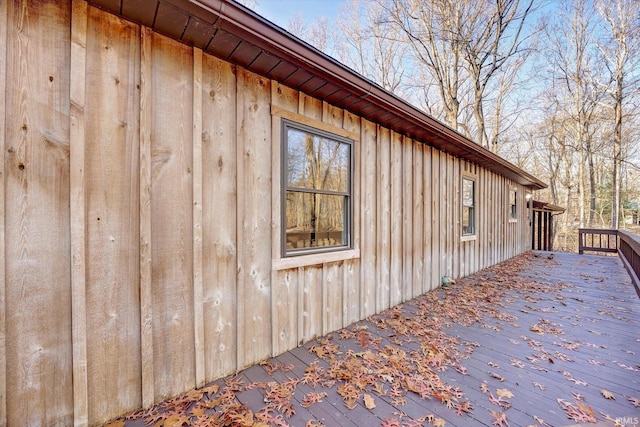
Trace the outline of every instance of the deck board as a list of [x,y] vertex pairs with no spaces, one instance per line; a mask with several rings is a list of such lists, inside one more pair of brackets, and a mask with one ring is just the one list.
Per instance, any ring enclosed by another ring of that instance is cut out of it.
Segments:
[[[640,398],[640,301],[618,257],[539,252],[525,254],[495,268],[481,271],[448,288],[436,290],[331,334],[271,359],[270,363],[288,367],[268,374],[264,366],[257,365],[238,373],[246,388],[236,393],[236,398],[257,414],[264,407],[264,387],[248,387],[257,384],[302,379],[308,366],[315,363],[325,372],[338,363],[369,363],[368,358],[374,360],[361,374],[374,373],[385,391],[382,395],[370,383],[361,391],[353,409],[346,408],[337,386],[351,380],[314,385],[298,382],[291,401],[296,413],[284,422],[294,426],[305,426],[310,421],[327,426],[376,426],[394,419],[404,426],[413,420],[444,419],[447,426],[491,426],[494,420],[490,411],[504,410],[488,399],[490,394],[497,397],[498,388],[514,393],[505,412],[510,425],[538,425],[534,416],[553,426],[570,426],[578,423],[567,416],[556,400],[563,399],[592,409],[600,425],[614,425],[605,419],[605,414],[612,418],[640,416],[640,408],[634,407],[627,397]],[[397,387],[402,403],[390,394],[392,384],[398,386],[415,372],[388,371],[379,361],[394,360],[427,363],[419,358],[428,351],[454,355],[449,363],[434,371],[447,387],[457,387],[473,409],[460,415],[446,406],[433,394],[425,398],[405,387]],[[314,346],[337,345],[338,355],[320,358],[313,352]],[[313,392],[328,393],[322,401],[305,408],[301,405],[306,395]],[[391,326],[422,320],[426,328],[409,330]],[[142,418],[134,414],[124,420],[126,426],[142,425]],[[362,397],[365,392],[374,398],[375,408],[368,410]],[[468,302],[478,297],[478,289],[487,290],[486,302]],[[616,399],[607,399],[600,393],[604,389],[613,393]],[[404,351],[405,356],[393,360],[396,351]],[[480,387],[484,382],[490,393],[484,393]],[[191,421],[195,426],[199,420],[192,416]]]

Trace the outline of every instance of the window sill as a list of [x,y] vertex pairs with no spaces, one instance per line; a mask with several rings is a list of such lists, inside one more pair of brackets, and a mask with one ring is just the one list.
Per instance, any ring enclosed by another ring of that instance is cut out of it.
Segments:
[[509,221],[509,223],[516,223],[519,221],[516,219],[510,218]]
[[360,253],[359,249],[351,249],[347,250],[310,254],[277,259],[272,261],[272,269],[276,271],[327,263],[337,262],[360,258]]
[[477,235],[465,235],[461,236],[461,242],[473,241],[477,240]]

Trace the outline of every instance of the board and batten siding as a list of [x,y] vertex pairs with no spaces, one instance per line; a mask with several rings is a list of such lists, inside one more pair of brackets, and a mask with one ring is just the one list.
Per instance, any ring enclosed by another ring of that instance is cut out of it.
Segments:
[[[345,111],[92,7],[81,0],[0,1],[0,63],[1,174],[4,187],[0,195],[0,249],[4,260],[0,267],[0,425],[45,425],[96,424],[209,382],[438,287],[443,276],[462,277],[528,250],[529,234],[524,188],[494,173]],[[353,139],[353,251],[280,260],[281,117]],[[461,174],[476,178],[476,239],[461,241]],[[509,188],[518,189],[519,220],[509,221]]]

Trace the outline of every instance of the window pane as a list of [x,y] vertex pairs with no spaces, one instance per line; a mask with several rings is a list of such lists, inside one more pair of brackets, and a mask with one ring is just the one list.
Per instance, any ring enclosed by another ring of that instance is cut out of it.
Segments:
[[462,221],[463,235],[471,235],[475,233],[474,224],[474,209],[470,207],[463,207],[462,214]]
[[474,187],[475,181],[467,179],[463,179],[463,206],[474,206]]
[[319,194],[291,191],[287,191],[286,196],[286,246],[288,250],[337,246],[344,246],[348,244],[345,231],[346,204],[348,199],[344,196]]
[[331,191],[348,192],[349,184],[350,145],[321,136],[312,134],[298,129],[288,128],[287,133],[287,188],[293,187]]

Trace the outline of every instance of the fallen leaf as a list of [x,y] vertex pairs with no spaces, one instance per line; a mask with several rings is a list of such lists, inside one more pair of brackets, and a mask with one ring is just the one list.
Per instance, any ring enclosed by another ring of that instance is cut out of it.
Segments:
[[503,382],[506,380],[502,376],[498,374],[493,372],[489,372],[490,376],[493,378],[497,379],[501,382]]
[[364,399],[365,407],[370,410],[376,407],[374,399],[371,395],[365,393],[363,399]]
[[446,425],[446,420],[445,420],[441,418],[435,418],[432,425],[435,427],[445,427]]
[[480,386],[480,391],[481,389],[482,393],[486,393],[485,394],[489,392],[489,388],[487,384],[487,383],[482,382]]
[[125,421],[123,420],[118,420],[114,421],[104,425],[103,427],[124,427],[125,423]]
[[637,408],[640,407],[640,399],[635,397],[626,396],[628,401],[635,407]]
[[501,427],[509,427],[509,424],[505,413],[500,411],[496,411],[490,410],[490,412],[494,419],[491,425],[495,425]]
[[499,366],[499,365],[491,361],[487,363],[489,364],[488,365],[494,368],[498,368]]
[[534,387],[536,387],[543,391],[547,388],[543,385],[537,382],[533,382]]
[[533,417],[535,421],[541,425],[541,426],[548,427],[552,427],[542,419],[539,417],[534,415]]
[[510,390],[506,389],[497,389],[496,393],[497,393],[498,396],[506,398],[513,398],[514,395],[513,394]]
[[607,399],[611,399],[615,400],[615,395],[611,392],[605,389],[601,389],[601,394]]

